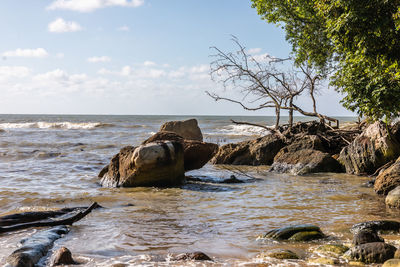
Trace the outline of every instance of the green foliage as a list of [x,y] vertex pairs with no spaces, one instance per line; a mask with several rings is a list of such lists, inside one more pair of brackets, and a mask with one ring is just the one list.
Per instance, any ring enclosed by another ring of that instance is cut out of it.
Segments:
[[302,0],[298,1],[290,0],[252,0],[260,15],[269,22],[282,25],[286,32],[286,38],[292,45],[294,54],[298,62],[309,61],[326,73],[327,69],[332,71],[331,82],[337,89],[346,95],[342,102],[345,107],[375,120],[398,115],[400,111],[400,70],[399,66],[400,56],[400,0]]

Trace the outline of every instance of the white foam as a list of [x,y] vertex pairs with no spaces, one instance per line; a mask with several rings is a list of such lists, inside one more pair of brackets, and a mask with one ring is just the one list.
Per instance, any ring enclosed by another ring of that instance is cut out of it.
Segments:
[[26,123],[0,123],[0,128],[5,129],[19,129],[28,128],[49,129],[93,129],[99,127],[104,126],[104,124],[97,122],[84,122],[80,123],[66,122],[28,122]]
[[235,136],[263,136],[271,133],[270,132],[270,131],[260,127],[247,125],[229,125],[224,127],[218,131],[221,134]]

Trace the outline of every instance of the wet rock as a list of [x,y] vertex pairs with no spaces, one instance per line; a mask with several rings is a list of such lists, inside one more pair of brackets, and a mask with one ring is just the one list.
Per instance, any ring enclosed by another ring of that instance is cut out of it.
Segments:
[[[299,241],[304,241],[300,238],[307,238],[307,241],[317,239],[324,237],[324,235],[318,226],[313,225],[309,224],[303,224],[301,225],[296,225],[284,227],[272,230],[268,232],[264,235],[264,238],[269,238],[277,240],[290,240],[292,237],[297,239],[298,238],[300,239]],[[308,239],[312,237],[314,238],[312,239]],[[294,241],[298,241],[296,240],[292,239]],[[300,233],[305,233],[303,234]]]
[[152,142],[165,141],[174,141],[178,142],[182,144],[184,148],[184,165],[185,171],[191,171],[189,170],[199,169],[205,165],[218,151],[218,144],[209,143],[193,140],[188,140],[172,132],[159,132],[154,135],[142,143],[144,145]]
[[173,132],[184,138],[184,139],[193,140],[203,141],[203,136],[199,127],[196,119],[188,119],[190,120],[180,121],[172,121],[164,123],[160,128],[159,132],[165,131],[172,132]]
[[344,257],[352,260],[359,261],[366,263],[382,263],[389,259],[393,258],[396,250],[394,246],[381,242],[370,243],[362,244],[352,248],[347,252],[345,253]]
[[108,168],[108,172],[103,175],[101,182],[102,186],[113,187],[125,187],[148,186],[171,186],[181,184],[184,180],[184,160],[183,147],[181,143],[173,141],[162,141],[155,143],[149,143],[136,148],[129,146],[121,149],[120,153],[116,155],[112,158]]
[[185,253],[177,255],[176,256],[171,258],[171,261],[185,261],[189,260],[202,261],[212,261],[212,259],[204,253],[202,252],[193,252],[191,253]]
[[400,267],[400,259],[391,259],[386,261],[385,261],[383,265],[381,266],[384,267]]
[[321,265],[323,266],[328,265],[335,265],[339,264],[339,260],[338,259],[328,258],[323,257],[321,258],[311,259],[308,263]]
[[221,180],[221,183],[231,184],[238,183],[243,183],[245,182],[239,179],[234,175],[231,175],[230,178],[226,179],[225,178],[222,182]]
[[289,173],[297,175],[302,175],[310,173],[325,172],[341,172],[342,170],[340,165],[330,154],[315,150],[307,149],[297,151],[279,154],[274,158],[274,162],[271,168],[271,171],[282,173]]
[[400,230],[400,222],[395,221],[383,220],[379,220],[375,221],[371,221],[363,222],[356,224],[353,225],[350,230],[353,234],[355,234],[362,230],[369,230],[379,232],[384,231],[388,231],[399,232]]
[[62,247],[56,251],[53,255],[52,259],[51,260],[51,266],[66,265],[73,265],[77,263],[73,260],[71,251],[67,248],[66,247]]
[[339,162],[345,166],[347,173],[354,174],[361,174],[365,173],[370,174],[374,173],[376,169],[382,166],[388,162],[397,158],[400,153],[400,146],[397,140],[391,137],[385,124],[381,122],[377,122],[367,127],[360,135],[356,137],[354,141],[340,152]]
[[375,181],[374,188],[376,193],[381,194],[387,195],[389,192],[399,186],[400,186],[400,158],[398,159],[397,159],[395,163],[387,169],[378,175]]
[[269,257],[279,259],[298,259],[300,258],[297,254],[290,250],[284,249],[276,249],[262,254],[262,257]]
[[318,231],[303,231],[295,234],[288,239],[290,241],[297,241],[295,242],[308,241],[315,240],[324,238],[325,237],[323,233]]
[[387,206],[395,208],[400,208],[400,186],[397,186],[396,188],[390,191],[386,197],[385,202]]
[[300,138],[294,140],[293,142],[286,146],[281,149],[276,156],[277,157],[278,157],[282,154],[288,153],[290,152],[294,152],[305,149],[318,150],[324,152],[326,152],[321,140],[317,135],[307,135]]
[[355,246],[368,243],[379,242],[384,242],[384,239],[379,236],[377,232],[373,230],[368,229],[366,230],[361,230],[356,233],[353,238],[353,245]]
[[316,250],[320,252],[325,252],[337,255],[342,255],[347,251],[350,249],[346,246],[339,244],[325,244],[327,245],[323,245],[317,248]]
[[285,145],[282,139],[275,135],[268,135],[254,140],[248,141],[244,141],[239,143],[231,144],[227,144],[220,147],[217,153],[211,161],[214,164],[248,165],[256,166],[261,165],[268,165],[272,164],[274,156],[278,153],[281,148]]
[[400,249],[398,249],[395,253],[394,258],[396,259],[400,259]]
[[34,234],[30,237],[21,241],[22,246],[16,250],[7,258],[7,262],[9,267],[34,267],[38,263],[40,259],[46,255],[57,239],[61,238],[64,234],[68,233],[69,229],[65,226],[58,226],[50,229],[38,232]]

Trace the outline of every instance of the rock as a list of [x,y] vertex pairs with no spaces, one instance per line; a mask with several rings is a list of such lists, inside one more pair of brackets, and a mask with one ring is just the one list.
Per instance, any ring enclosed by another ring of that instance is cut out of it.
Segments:
[[271,168],[271,171],[282,173],[289,173],[297,175],[301,175],[310,173],[323,172],[341,172],[342,170],[340,164],[336,160],[332,158],[330,154],[315,150],[308,149],[304,149],[298,151],[278,154],[274,159],[274,162]]
[[398,249],[395,253],[394,258],[396,259],[400,259],[400,249]]
[[[319,227],[314,225],[308,224],[300,224],[302,225],[297,225],[289,226],[271,230],[264,235],[264,238],[269,238],[277,240],[292,240],[289,238],[293,238],[295,239],[299,238],[300,240],[299,241],[304,241],[299,237],[303,237],[307,239],[307,241],[315,239],[319,239],[325,236],[322,232]],[[304,236],[300,234],[304,232]],[[312,237],[314,239],[309,239]],[[298,241],[296,240],[292,239],[294,241]]]
[[188,119],[190,120],[180,121],[172,121],[164,123],[160,128],[159,132],[166,131],[173,132],[184,138],[184,139],[193,140],[203,141],[203,136],[199,127],[198,128],[198,123],[196,119]]
[[342,255],[347,251],[350,249],[346,246],[339,244],[325,244],[327,245],[323,245],[317,248],[316,250],[320,252],[326,252],[331,253],[337,255]]
[[308,263],[321,265],[323,266],[328,265],[335,265],[339,264],[339,260],[338,259],[328,258],[323,257],[321,258],[311,259]]
[[307,135],[295,140],[295,141],[290,144],[284,147],[280,150],[276,156],[277,157],[278,157],[283,154],[290,152],[294,152],[305,149],[320,150],[318,151],[326,152],[321,140],[317,135]]
[[183,145],[184,149],[184,165],[185,171],[188,171],[201,168],[215,155],[218,150],[218,144],[209,143],[193,140],[187,140],[173,132],[159,132],[154,135],[142,143],[144,145],[152,142],[165,141],[174,141],[179,142]]
[[387,206],[395,208],[400,208],[400,186],[397,186],[396,188],[390,191],[386,197],[385,202]]
[[269,257],[279,259],[299,259],[299,256],[295,253],[290,250],[284,249],[275,249],[261,255],[261,257]]
[[391,166],[378,175],[375,181],[374,186],[375,192],[378,194],[382,194],[386,195],[392,190],[399,186],[400,186],[400,158],[398,159],[397,159],[395,163]]
[[239,143],[231,144],[227,144],[220,147],[217,153],[214,157],[211,162],[215,164],[248,165],[258,166],[259,165],[268,165],[272,164],[274,156],[276,155],[281,148],[285,145],[282,139],[275,135],[268,135],[254,140],[248,141],[244,141]]
[[66,247],[62,247],[56,251],[53,255],[52,259],[51,260],[51,266],[66,265],[72,265],[77,263],[73,260],[71,251],[67,248]]
[[355,246],[368,243],[379,242],[384,242],[384,239],[380,237],[376,231],[367,229],[369,230],[363,230],[359,231],[354,235],[352,244]]
[[384,231],[388,231],[399,232],[400,230],[400,222],[394,221],[385,220],[382,220],[378,221],[371,221],[363,222],[356,224],[353,225],[350,230],[353,234],[355,234],[362,230],[369,230],[379,232]]
[[202,261],[212,261],[212,259],[208,256],[202,252],[195,252],[191,253],[186,253],[180,254],[170,259],[172,261],[185,261],[189,260]]
[[299,232],[295,234],[288,239],[290,241],[297,241],[295,242],[308,241],[315,240],[324,238],[325,237],[322,232],[314,231],[302,231],[304,232]]
[[400,267],[400,259],[391,259],[386,261],[385,261],[383,265],[381,266],[384,267]]
[[360,135],[356,137],[354,141],[340,152],[339,162],[341,162],[345,167],[347,173],[354,174],[361,174],[365,173],[370,174],[374,173],[376,169],[382,166],[388,162],[397,158],[400,153],[400,146],[397,140],[391,137],[387,130],[387,128],[385,124],[381,122],[377,122],[367,127]]
[[368,243],[359,245],[352,248],[345,253],[344,257],[353,260],[360,261],[367,264],[374,263],[382,263],[389,259],[393,258],[396,250],[394,246],[381,242],[376,242],[372,243]]
[[69,229],[65,226],[57,226],[50,229],[37,232],[28,238],[21,241],[22,245],[19,249],[15,250],[7,259],[8,267],[34,267],[38,263],[40,259],[46,255],[57,239],[61,238],[64,234],[68,233]]
[[131,146],[125,147],[116,155],[112,158],[108,168],[108,172],[101,177],[101,185],[109,187],[125,187],[148,186],[171,186],[181,184],[184,180],[184,160],[183,147],[181,143],[174,141],[161,141],[156,143],[147,143],[136,148]]
[[392,124],[391,130],[392,136],[398,141],[400,141],[400,121],[396,122],[393,126]]
[[245,182],[239,179],[234,175],[231,175],[230,178],[222,180],[220,183],[232,184],[237,183],[243,183]]

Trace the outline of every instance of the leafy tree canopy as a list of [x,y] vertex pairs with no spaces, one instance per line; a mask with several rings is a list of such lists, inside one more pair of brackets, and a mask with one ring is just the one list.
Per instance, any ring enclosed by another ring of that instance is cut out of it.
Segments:
[[337,89],[345,94],[343,101],[344,107],[374,119],[388,118],[392,116],[398,116],[400,109],[400,0],[258,0],[252,0],[253,4],[262,18],[269,22],[281,25],[285,31],[287,40],[292,44],[293,52],[298,63],[307,61],[319,68],[322,73],[332,72],[331,82]]

